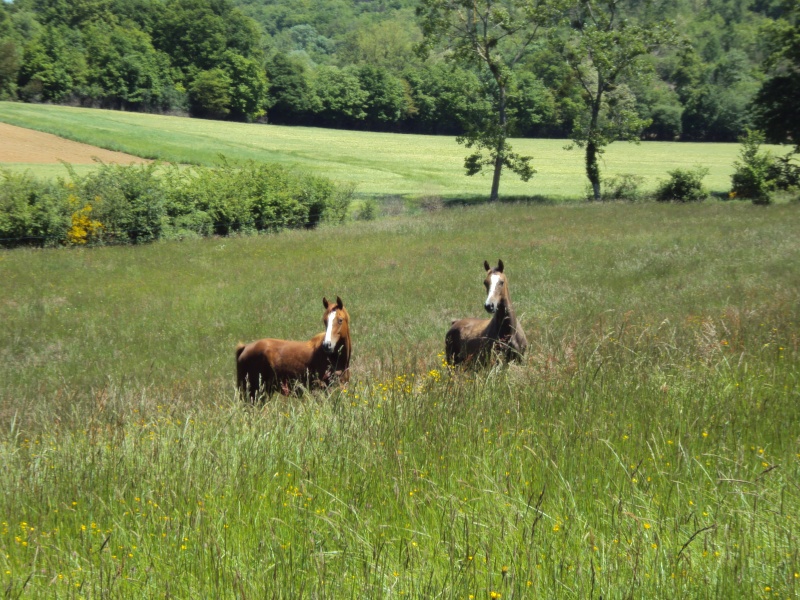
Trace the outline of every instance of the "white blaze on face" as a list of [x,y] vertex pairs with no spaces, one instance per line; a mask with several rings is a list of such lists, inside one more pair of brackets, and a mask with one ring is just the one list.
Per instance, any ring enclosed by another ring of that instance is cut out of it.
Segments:
[[496,273],[492,273],[490,277],[490,285],[487,297],[485,304],[489,304],[495,296],[497,289],[498,284],[501,279],[500,275]]
[[327,347],[331,347],[333,344],[332,340],[333,330],[333,326],[336,320],[338,311],[334,310],[329,313],[328,318],[327,327],[325,337],[323,343]]

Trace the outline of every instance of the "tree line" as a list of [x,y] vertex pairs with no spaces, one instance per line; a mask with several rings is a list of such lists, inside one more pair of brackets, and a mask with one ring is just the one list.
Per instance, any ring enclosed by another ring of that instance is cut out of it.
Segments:
[[[471,65],[448,63],[446,49],[432,47],[427,56],[420,53],[425,25],[415,13],[430,4],[419,0],[323,0],[311,3],[270,0],[14,0],[0,4],[0,98],[36,102],[66,103],[137,111],[186,112],[199,117],[406,132],[461,135],[496,100],[481,85],[492,74]],[[647,55],[651,77],[625,82],[631,105],[644,122],[639,135],[646,138],[733,141],[753,122],[752,103],[768,74],[771,52],[768,31],[787,21],[790,4],[767,0],[670,0],[648,3],[613,2],[619,20],[637,26],[670,20],[676,23],[684,42]],[[545,2],[556,14],[547,22],[539,22],[540,33],[518,59],[505,96],[515,136],[569,137],[581,116],[582,81],[569,63],[585,59],[585,48],[571,58],[564,55],[564,39],[581,25],[575,14],[593,2]],[[493,10],[520,2],[482,2]]]

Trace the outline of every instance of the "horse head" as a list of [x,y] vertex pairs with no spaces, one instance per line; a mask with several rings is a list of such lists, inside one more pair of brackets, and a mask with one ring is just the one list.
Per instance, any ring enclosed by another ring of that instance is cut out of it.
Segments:
[[487,297],[484,304],[486,311],[490,313],[496,313],[501,304],[507,304],[508,294],[508,285],[506,277],[503,272],[504,268],[502,260],[498,260],[497,266],[493,268],[489,265],[488,261],[484,261],[484,267],[487,273],[484,281],[484,285],[487,290]]
[[341,299],[338,295],[335,302],[329,302],[327,298],[323,298],[323,305],[325,309],[323,316],[323,323],[326,329],[324,339],[322,345],[324,351],[330,354],[334,353],[340,345],[348,343],[349,337],[349,315],[344,307]]

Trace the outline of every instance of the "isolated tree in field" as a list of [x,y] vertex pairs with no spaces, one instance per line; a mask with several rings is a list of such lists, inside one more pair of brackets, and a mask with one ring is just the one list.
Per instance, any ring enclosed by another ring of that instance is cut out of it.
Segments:
[[626,83],[646,75],[649,71],[647,56],[659,47],[677,44],[678,37],[672,25],[666,22],[635,24],[622,17],[620,0],[580,0],[570,9],[571,32],[563,47],[564,55],[579,86],[583,103],[583,114],[574,122],[572,138],[577,145],[585,148],[585,161],[586,173],[592,187],[593,199],[601,199],[601,181],[598,157],[607,145],[616,140],[639,141],[642,130],[651,123],[638,114],[635,97]]
[[470,65],[487,74],[485,87],[492,101],[492,108],[489,114],[475,115],[465,125],[466,133],[457,139],[467,147],[476,151],[465,159],[467,175],[477,174],[485,167],[494,168],[490,200],[497,201],[502,170],[506,166],[527,182],[536,172],[530,164],[531,158],[514,153],[507,140],[511,132],[511,121],[509,117],[508,95],[516,67],[554,12],[556,0],[422,0],[417,10],[424,37],[422,49],[429,51],[438,44],[443,44],[446,58],[462,65]]

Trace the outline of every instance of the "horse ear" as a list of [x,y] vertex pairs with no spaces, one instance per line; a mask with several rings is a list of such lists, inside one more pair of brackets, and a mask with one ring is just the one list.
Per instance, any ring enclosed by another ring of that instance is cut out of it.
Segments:
[[343,302],[339,296],[338,297],[338,294],[336,298],[338,307],[343,309],[344,307]]
[[504,267],[503,261],[500,259],[498,259],[498,266],[496,267],[496,271],[500,273],[503,273]]
[[325,309],[327,309],[329,305],[329,303],[326,297],[323,297],[323,305]]
[[484,263],[484,267],[486,271],[490,271],[491,269],[490,265],[489,265],[488,261],[485,260]]

